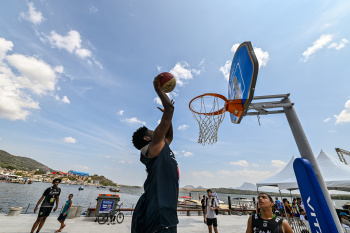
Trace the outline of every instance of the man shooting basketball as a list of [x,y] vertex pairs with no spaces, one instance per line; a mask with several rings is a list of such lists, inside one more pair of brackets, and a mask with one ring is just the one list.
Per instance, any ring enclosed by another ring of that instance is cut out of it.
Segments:
[[159,109],[164,113],[159,124],[154,131],[150,130],[144,126],[134,132],[132,141],[135,147],[141,151],[140,160],[146,167],[147,173],[147,178],[144,184],[144,193],[140,198],[135,208],[132,219],[131,233],[176,233],[178,221],[177,212],[177,207],[179,184],[179,175],[177,163],[174,154],[169,147],[173,138],[172,120],[174,109],[173,103],[161,88],[159,80],[163,77],[159,74],[153,81],[154,88],[160,99],[163,105],[164,109]]

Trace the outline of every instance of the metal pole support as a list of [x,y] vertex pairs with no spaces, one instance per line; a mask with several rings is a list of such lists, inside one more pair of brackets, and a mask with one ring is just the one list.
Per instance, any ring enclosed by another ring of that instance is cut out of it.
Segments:
[[[338,217],[330,197],[328,190],[321,173],[316,160],[304,131],[295,110],[293,106],[291,107],[283,107],[284,111],[292,132],[301,156],[301,157],[307,159],[311,163],[313,167],[320,185],[326,200],[328,206],[331,212],[334,221],[337,227],[339,233],[343,231]],[[283,103],[292,103],[288,97],[280,101]]]

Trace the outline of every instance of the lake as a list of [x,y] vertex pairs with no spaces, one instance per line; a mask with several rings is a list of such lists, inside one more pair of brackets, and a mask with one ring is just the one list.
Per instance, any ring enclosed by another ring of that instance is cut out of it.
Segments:
[[[32,184],[21,184],[0,182],[0,206],[3,212],[8,212],[9,208],[15,206],[23,207],[22,213],[24,213],[29,205],[28,213],[32,213],[37,202],[39,200],[46,188],[51,187],[50,183],[35,182]],[[116,194],[109,191],[108,187],[104,189],[93,186],[85,186],[84,190],[80,191],[78,189],[81,185],[74,185],[60,184],[59,186],[61,189],[60,202],[59,206],[61,207],[67,199],[69,194],[73,194],[74,196],[72,201],[76,205],[83,206],[84,211],[90,206],[95,207],[97,202],[96,199],[99,194]],[[124,208],[134,208],[139,198],[143,192],[143,188],[118,187],[120,190],[119,194]],[[225,194],[218,193],[219,199],[227,203],[228,196],[235,197],[245,197],[252,200],[253,195],[247,195]],[[339,209],[345,202],[349,202],[350,200],[334,200],[334,201]],[[180,191],[179,196],[188,196],[190,192]],[[191,194],[193,198],[198,198],[197,192],[192,192]],[[207,193],[199,192],[198,194],[202,196]],[[54,215],[59,213],[58,210]]]

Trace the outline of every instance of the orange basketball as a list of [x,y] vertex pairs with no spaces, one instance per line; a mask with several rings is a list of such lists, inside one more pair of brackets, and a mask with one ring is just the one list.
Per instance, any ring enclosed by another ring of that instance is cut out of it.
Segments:
[[163,75],[160,79],[160,84],[161,88],[165,93],[169,93],[169,92],[173,91],[176,85],[176,80],[174,76],[170,73],[168,72],[164,72],[160,74]]

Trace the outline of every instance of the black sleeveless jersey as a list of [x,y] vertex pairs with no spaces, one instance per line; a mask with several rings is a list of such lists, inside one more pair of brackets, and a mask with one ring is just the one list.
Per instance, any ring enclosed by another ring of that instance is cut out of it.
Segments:
[[283,219],[280,217],[275,217],[269,220],[266,220],[260,217],[260,215],[254,214],[256,215],[252,215],[252,221],[253,233],[283,233],[282,226]]
[[147,178],[144,184],[144,193],[140,198],[136,206],[133,214],[131,232],[134,233],[152,233],[162,228],[176,226],[178,223],[177,208],[179,185],[179,175],[178,166],[174,154],[169,147],[166,141],[162,150],[156,158],[149,158],[141,153],[140,161],[146,166],[147,173]]

